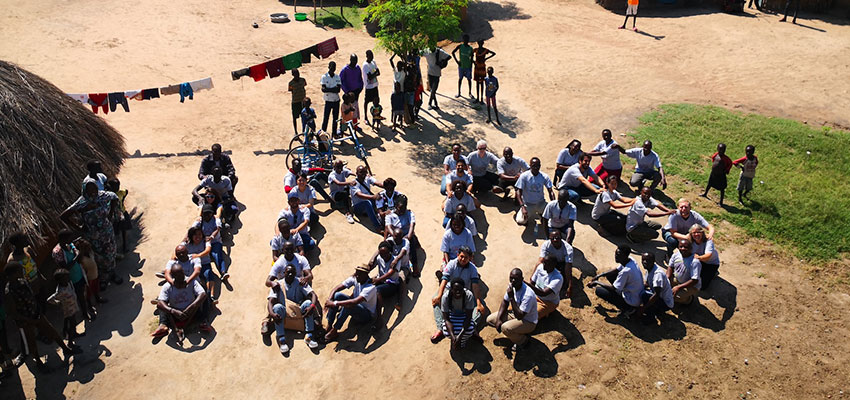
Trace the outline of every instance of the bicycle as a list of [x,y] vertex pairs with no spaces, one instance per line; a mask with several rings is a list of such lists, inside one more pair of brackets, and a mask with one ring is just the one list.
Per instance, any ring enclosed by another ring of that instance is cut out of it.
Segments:
[[[323,134],[321,130],[315,133],[309,131],[305,131],[302,139],[300,135],[294,136],[290,143],[290,148],[285,161],[288,168],[291,168],[291,161],[297,158],[301,161],[302,168],[322,168],[331,169],[335,159],[334,152],[334,143],[342,143],[350,139],[353,143],[355,156],[363,162],[371,174],[371,169],[368,163],[366,150],[357,137],[357,131],[352,121],[344,122],[340,120],[342,129],[339,136],[335,138]],[[346,136],[340,134],[346,130],[351,133]],[[300,143],[294,147],[291,147],[297,143]]]

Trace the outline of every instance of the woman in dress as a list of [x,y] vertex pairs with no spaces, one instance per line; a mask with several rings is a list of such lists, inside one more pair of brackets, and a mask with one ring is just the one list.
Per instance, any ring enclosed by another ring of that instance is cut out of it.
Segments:
[[486,61],[495,56],[495,52],[483,47],[484,41],[479,39],[478,46],[474,51],[474,71],[473,76],[476,83],[476,101],[480,103],[482,95],[484,94],[484,81],[487,75]]
[[[67,224],[83,232],[83,236],[92,246],[97,264],[108,274],[108,280],[120,285],[124,280],[116,276],[115,270],[116,247],[114,230],[112,221],[118,209],[118,198],[115,193],[99,190],[94,181],[85,181],[83,185],[82,195],[59,216]],[[72,221],[72,216],[76,216],[82,223],[78,224]],[[101,280],[101,286],[106,286],[107,279]]]

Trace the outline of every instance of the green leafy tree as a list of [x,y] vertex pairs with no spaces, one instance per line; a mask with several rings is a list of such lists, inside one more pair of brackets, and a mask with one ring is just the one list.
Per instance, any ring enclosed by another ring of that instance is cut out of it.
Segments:
[[392,53],[399,54],[406,54],[416,51],[435,47],[438,40],[454,37],[460,35],[461,9],[468,6],[468,0],[373,0],[366,9],[367,19],[378,24],[376,35],[380,46]]

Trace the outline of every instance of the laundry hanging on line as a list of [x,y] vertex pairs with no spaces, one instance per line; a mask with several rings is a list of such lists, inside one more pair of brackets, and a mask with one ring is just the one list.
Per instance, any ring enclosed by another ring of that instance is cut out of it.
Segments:
[[66,95],[79,102],[84,105],[91,106],[94,113],[97,113],[102,110],[104,114],[117,111],[119,105],[125,112],[129,112],[129,105],[128,100],[144,101],[178,93],[181,97],[180,102],[184,102],[186,97],[192,100],[196,91],[209,90],[214,88],[213,82],[211,77],[201,79],[157,88],[138,89],[103,93],[67,93]]
[[298,68],[303,64],[307,64],[311,62],[313,57],[324,59],[336,52],[339,48],[336,38],[332,38],[282,57],[277,57],[263,63],[231,71],[231,77],[233,81],[238,80],[245,76],[249,76],[256,82],[260,81],[266,78],[275,78],[283,74],[288,70],[292,70]]

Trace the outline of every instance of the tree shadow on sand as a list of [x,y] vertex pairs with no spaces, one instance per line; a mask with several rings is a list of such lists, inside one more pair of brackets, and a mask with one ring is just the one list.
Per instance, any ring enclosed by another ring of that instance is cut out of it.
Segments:
[[468,6],[467,13],[467,19],[463,25],[464,31],[469,34],[472,41],[483,40],[493,39],[494,33],[491,21],[527,20],[532,17],[521,10],[515,2],[507,1],[503,2],[481,1],[471,1]]

